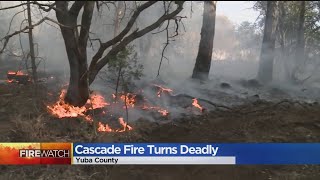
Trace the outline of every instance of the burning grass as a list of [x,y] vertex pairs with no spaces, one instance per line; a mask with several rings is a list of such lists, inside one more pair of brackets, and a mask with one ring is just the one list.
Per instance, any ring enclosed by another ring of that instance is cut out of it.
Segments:
[[8,71],[7,76],[7,81],[8,83],[12,83],[16,82],[20,84],[28,84],[26,83],[31,82],[31,78],[30,77],[27,73],[23,73],[22,71],[16,71],[18,72],[12,71]]
[[[65,103],[64,99],[66,92],[66,90],[62,90],[58,100],[55,104],[47,106],[48,111],[53,115],[61,119],[62,118],[71,118],[82,117],[89,122],[92,123],[94,120],[90,114],[87,112],[90,110],[100,109],[110,105],[110,103],[106,102],[102,95],[98,94],[91,94],[90,98],[84,106],[80,107],[73,106],[69,104]],[[122,127],[121,129],[113,129],[107,124],[105,124],[99,121],[97,131],[102,132],[123,132],[127,130],[132,130],[133,128],[126,123],[122,117],[119,117],[119,122]],[[101,114],[105,114],[105,110],[104,113]]]
[[[112,103],[107,102],[103,96],[99,94],[91,94],[90,97],[85,105],[81,107],[76,107],[69,104],[65,103],[64,98],[67,90],[63,89],[60,94],[58,101],[56,103],[47,106],[48,112],[54,116],[61,119],[64,118],[72,118],[81,117],[91,123],[97,120],[97,131],[102,132],[121,132],[133,130],[133,127],[130,126],[122,116],[118,116],[119,125],[121,125],[121,128],[115,129],[110,126],[110,124],[101,122],[103,118],[106,119],[114,116],[113,112],[109,111],[117,107],[120,103],[116,100],[118,96],[123,105],[122,108],[128,111],[128,109],[137,109],[145,111],[154,111],[160,114],[161,116],[166,117],[170,114],[168,110],[159,106],[150,105],[150,104],[145,97],[138,94],[130,93],[126,93],[112,94]],[[157,99],[161,97],[161,94],[166,93],[170,94],[173,90],[163,87],[159,85],[152,85],[158,89],[156,95]],[[99,113],[99,117],[93,117],[94,115],[89,113],[99,109],[104,109]],[[203,109],[195,98],[192,105],[198,108],[202,111]],[[143,90],[139,91],[143,93]]]

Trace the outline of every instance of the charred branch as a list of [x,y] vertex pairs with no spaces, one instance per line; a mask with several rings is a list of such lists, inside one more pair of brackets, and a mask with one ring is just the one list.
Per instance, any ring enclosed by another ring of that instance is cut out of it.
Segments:
[[3,42],[3,46],[1,50],[0,49],[0,54],[3,53],[10,39],[11,38],[16,35],[20,34],[21,33],[28,33],[28,30],[40,25],[44,22],[46,21],[50,21],[61,26],[65,28],[69,28],[72,29],[78,26],[67,26],[56,21],[48,17],[44,17],[44,18],[40,20],[36,23],[30,26],[27,26],[10,34],[9,34],[4,37],[0,39],[1,42]]

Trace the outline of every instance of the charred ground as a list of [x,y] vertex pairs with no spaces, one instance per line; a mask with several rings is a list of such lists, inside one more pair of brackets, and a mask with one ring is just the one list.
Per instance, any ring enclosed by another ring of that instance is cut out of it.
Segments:
[[[56,98],[49,95],[45,87],[30,85],[26,86],[14,84],[1,84],[0,100],[1,104],[0,129],[2,142],[41,141],[58,141],[109,142],[320,142],[320,105],[316,103],[301,103],[285,100],[274,103],[268,102],[258,99],[227,110],[218,109],[198,116],[188,116],[168,121],[151,122],[147,120],[141,119],[131,123],[134,128],[133,131],[118,133],[103,133],[95,134],[91,125],[78,118],[57,119],[48,114],[45,108],[47,103]],[[27,166],[23,167],[7,166],[2,166],[0,179],[71,179],[108,179],[225,179],[318,179],[320,166],[298,166],[194,166],[187,166],[68,166]]]

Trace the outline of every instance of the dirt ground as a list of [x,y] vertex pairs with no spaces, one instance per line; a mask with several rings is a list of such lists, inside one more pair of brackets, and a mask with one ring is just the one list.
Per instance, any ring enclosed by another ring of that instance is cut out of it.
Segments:
[[[259,100],[227,110],[219,110],[192,117],[185,117],[164,122],[152,122],[140,119],[133,123],[134,131],[116,134],[112,133],[95,135],[91,126],[80,119],[57,119],[49,115],[46,111],[46,103],[55,98],[55,94],[49,95],[45,88],[41,87],[0,84],[0,142],[7,142],[36,141],[102,142],[221,142],[320,142],[320,105],[315,103],[311,104],[286,101],[279,101],[282,103],[272,103]],[[204,166],[187,165],[167,166],[161,166],[0,166],[0,179],[129,179],[133,180],[152,179],[166,180],[189,179],[242,179],[246,180],[255,179],[286,179],[290,180],[301,179],[320,179],[320,166],[301,165],[297,166],[290,165],[276,166],[225,166],[220,165]]]

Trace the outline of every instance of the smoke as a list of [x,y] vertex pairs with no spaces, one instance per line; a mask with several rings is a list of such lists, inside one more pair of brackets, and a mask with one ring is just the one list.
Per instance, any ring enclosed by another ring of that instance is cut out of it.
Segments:
[[[164,57],[160,70],[160,76],[157,77],[162,51],[166,42],[166,32],[155,33],[164,29],[166,23],[160,28],[134,41],[135,48],[138,54],[138,61],[143,64],[144,68],[142,80],[136,82],[138,87],[142,87],[156,79],[163,81],[163,84],[173,89],[175,94],[188,94],[195,97],[204,98],[223,103],[228,94],[233,96],[233,100],[229,100],[234,104],[239,101],[239,98],[251,96],[257,94],[263,94],[262,90],[244,88],[238,82],[256,78],[259,64],[259,58],[262,39],[262,29],[251,21],[257,17],[248,17],[248,22],[240,22],[227,16],[230,12],[224,14],[218,1],[215,29],[213,56],[210,74],[211,81],[204,84],[190,79],[199,47],[201,26],[202,26],[203,4],[198,2],[186,2],[183,11],[179,15],[186,18],[182,19],[183,24],[179,24],[179,35],[171,39],[170,43],[164,52]],[[69,67],[63,39],[61,35],[60,28],[55,24],[51,22],[46,22],[34,29],[34,40],[37,44],[37,56],[42,58],[39,66],[41,71],[56,72],[66,80],[69,76]],[[114,37],[114,8],[111,4],[109,9],[105,6],[101,8],[99,12],[95,9],[92,22],[90,37],[92,39],[98,38],[105,42]],[[269,88],[276,87],[283,87],[286,91],[290,88],[296,95],[300,93],[301,87],[297,89],[276,81],[285,80],[287,76],[284,70],[289,66],[293,66],[292,61],[285,61],[277,57],[274,66],[274,77],[275,83]],[[149,25],[164,14],[163,8],[163,4],[159,2],[140,15],[138,21],[134,26],[133,30],[137,28],[141,29]],[[21,9],[17,9],[13,11],[6,11],[1,17],[0,21],[3,22],[1,28],[1,36],[4,36],[6,31],[4,27],[8,27],[12,16]],[[114,89],[106,85],[105,81],[98,77],[92,86],[92,89],[99,90],[107,93],[114,92]],[[302,71],[300,77],[307,78],[311,73],[313,76],[313,81],[316,81],[315,61],[306,65]],[[99,42],[95,41],[89,41],[87,49],[88,53],[88,64],[99,47]],[[132,3],[127,1],[127,10],[125,15],[120,24],[122,30],[125,26],[132,13]],[[19,37],[17,36],[10,40],[10,46],[16,54],[21,54]],[[37,22],[43,15],[55,19],[55,12],[41,15],[34,6],[33,11],[33,21]],[[20,24],[25,17],[22,13],[14,19],[10,32],[20,28]],[[21,40],[24,52],[28,52],[28,40],[26,34],[21,34]],[[169,27],[170,36],[175,33],[175,24],[173,21]],[[230,84],[232,88],[224,89],[219,85],[224,82]],[[1,5],[6,6],[11,5],[8,1]],[[173,107],[172,111],[180,111],[180,109],[175,110]],[[285,57],[290,60],[291,56]],[[240,14],[242,9],[238,9]],[[314,97],[313,92],[310,96]]]

